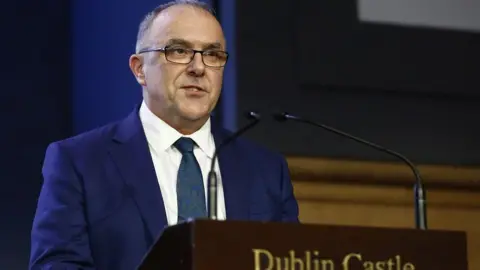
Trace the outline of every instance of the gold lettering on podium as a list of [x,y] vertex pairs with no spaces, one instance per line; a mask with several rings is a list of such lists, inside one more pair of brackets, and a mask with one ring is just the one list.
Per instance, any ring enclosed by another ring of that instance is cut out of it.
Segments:
[[343,258],[342,264],[343,270],[349,270],[351,265],[356,261],[362,265],[364,270],[416,270],[413,264],[409,262],[403,264],[402,259],[400,255],[396,255],[394,258],[390,258],[387,260],[382,261],[378,261],[364,260],[362,255],[358,253],[350,253]]
[[[253,249],[254,257],[254,269],[257,270],[271,270],[273,266],[273,256],[268,250],[260,249]],[[267,258],[262,262],[261,258]],[[267,263],[266,265],[264,264]]]
[[266,249],[252,249],[254,262],[254,269],[257,270],[337,270],[335,269],[347,270],[358,269],[359,265],[364,270],[415,270],[414,264],[410,262],[405,262],[400,255],[393,256],[384,260],[369,260],[360,253],[350,253],[344,256],[339,262],[338,269],[334,260],[332,259],[321,258],[318,251],[307,251],[297,254],[296,250],[290,250],[286,253],[281,252],[283,256],[275,255],[273,252]]
[[257,270],[335,270],[334,265],[334,261],[330,259],[323,259],[319,258],[319,251],[306,251],[303,257],[297,256],[296,252],[293,250],[288,251],[288,256],[280,257],[282,256],[274,256],[270,251],[263,249],[253,249],[254,259],[254,269]]

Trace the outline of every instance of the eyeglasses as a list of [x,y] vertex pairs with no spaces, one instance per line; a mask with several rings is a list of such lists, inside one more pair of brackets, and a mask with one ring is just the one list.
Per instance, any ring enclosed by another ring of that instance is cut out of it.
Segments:
[[206,50],[204,51],[175,46],[176,47],[152,48],[147,48],[143,49],[138,52],[139,54],[148,52],[157,51],[163,52],[165,54],[166,60],[174,63],[185,64],[189,64],[193,59],[196,53],[200,53],[202,56],[202,60],[205,65],[211,67],[224,67],[228,59],[228,52],[223,51],[215,49]]

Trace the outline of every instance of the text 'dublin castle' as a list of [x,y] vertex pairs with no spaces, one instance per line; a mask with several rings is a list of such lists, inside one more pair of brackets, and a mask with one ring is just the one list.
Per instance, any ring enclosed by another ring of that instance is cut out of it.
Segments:
[[254,261],[254,269],[257,270],[338,270],[354,270],[358,269],[365,270],[416,270],[415,266],[412,262],[404,261],[400,255],[395,255],[383,260],[370,260],[360,253],[353,252],[346,254],[340,259],[335,260],[326,258],[319,258],[319,251],[307,251],[301,254],[296,254],[295,250],[290,250],[287,256],[277,256],[270,251],[265,249],[252,249]]

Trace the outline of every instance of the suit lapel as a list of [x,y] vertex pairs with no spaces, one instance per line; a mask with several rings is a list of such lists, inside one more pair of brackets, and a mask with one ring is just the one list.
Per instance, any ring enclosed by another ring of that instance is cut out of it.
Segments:
[[143,217],[146,226],[155,240],[164,227],[168,225],[163,200],[157,179],[152,159],[149,150],[148,145],[138,114],[138,110],[136,110],[120,124],[116,133],[113,139],[113,143],[110,149],[110,154],[125,182],[133,191],[133,197]]
[[[244,220],[248,219],[249,213],[249,189],[251,177],[248,172],[250,168],[246,167],[245,157],[241,156],[236,146],[236,142],[233,141],[221,149],[218,155],[218,160],[220,168],[222,182],[224,191],[226,214],[228,220]],[[216,147],[218,148],[221,142],[228,138],[229,134],[212,121],[212,130],[214,137]]]

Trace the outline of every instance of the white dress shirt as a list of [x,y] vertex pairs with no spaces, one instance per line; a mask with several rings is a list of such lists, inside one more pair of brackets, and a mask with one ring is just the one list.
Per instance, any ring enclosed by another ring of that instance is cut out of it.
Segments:
[[[194,140],[197,145],[194,148],[194,154],[200,166],[204,180],[205,194],[208,201],[207,184],[207,178],[215,148],[214,138],[211,132],[210,118],[201,129],[190,135],[183,135],[152,113],[143,101],[139,113],[140,119],[143,126],[155,169],[164,204],[168,225],[172,225],[178,222],[177,194],[176,190],[177,176],[178,169],[180,165],[182,154],[172,145],[181,137],[188,137]],[[218,177],[218,219],[222,220],[226,218],[224,196],[219,166],[218,158],[215,167]]]

